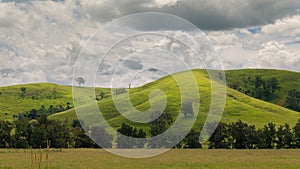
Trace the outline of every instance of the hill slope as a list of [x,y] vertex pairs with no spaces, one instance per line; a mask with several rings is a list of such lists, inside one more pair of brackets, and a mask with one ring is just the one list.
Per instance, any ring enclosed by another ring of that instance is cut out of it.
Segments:
[[[44,83],[34,84],[0,87],[0,119],[13,120],[12,115],[28,111],[31,109],[38,109],[43,105],[47,108],[52,105],[56,106],[61,104],[64,108],[68,102],[72,104],[72,95],[70,86],[62,86],[54,84]],[[250,124],[254,124],[259,128],[269,122],[280,124],[286,123],[294,125],[300,117],[300,113],[266,102],[252,98],[248,96],[231,89],[227,88],[227,99],[222,121],[227,122],[233,122],[240,119]],[[149,94],[155,89],[161,89],[165,94],[168,101],[165,111],[170,113],[175,120],[177,118],[180,107],[180,92],[176,82],[170,75],[157,81],[138,88],[130,89],[129,91],[131,101],[135,108],[139,110],[146,110],[150,107],[150,103],[148,99]],[[198,117],[194,129],[199,130],[206,118],[210,105],[210,87],[211,83],[205,70],[196,70],[192,71],[197,79],[201,101]],[[95,93],[99,94],[100,90],[105,92],[107,97],[97,102],[105,118],[114,128],[118,128],[123,121],[130,122],[119,114],[114,104],[108,89],[97,88]],[[283,71],[278,71],[278,74],[268,70],[258,70],[259,73],[261,71],[269,77],[274,76],[280,80],[287,82],[281,87],[290,89],[296,80],[292,78],[298,77],[300,73],[295,73]],[[74,109],[70,109],[65,111],[51,115],[49,118],[61,120],[68,118],[70,122],[77,118]],[[247,76],[253,74],[252,70],[240,70],[242,75]],[[149,126],[137,123],[131,123],[140,128],[148,129]],[[234,72],[228,75],[230,81],[237,74],[235,70]],[[184,79],[186,75],[182,72],[174,75]],[[23,99],[21,88],[26,87],[26,93]],[[130,115],[131,112],[125,112]],[[291,77],[289,79],[283,77]]]
[[[258,127],[261,127],[269,122],[280,124],[286,123],[294,125],[300,117],[300,113],[263,101],[255,99],[231,89],[227,88],[227,99],[222,121],[227,122],[234,122],[240,119],[250,124],[254,124]],[[151,106],[148,100],[148,96],[151,91],[155,89],[160,89],[165,92],[166,96],[169,101],[165,111],[171,113],[173,118],[176,119],[180,108],[180,93],[175,81],[169,76],[142,87],[130,90],[130,97],[133,105],[140,110],[146,110]],[[209,110],[210,104],[210,81],[206,72],[202,70],[198,70],[193,72],[197,79],[201,101],[198,117],[194,128],[199,131],[199,126],[202,126]],[[109,97],[98,103],[105,118],[114,128],[118,128],[122,122],[127,121],[124,117],[119,114],[113,104],[112,98]],[[61,119],[68,117],[71,119],[77,118],[73,109],[68,111],[52,115],[51,118],[56,119]],[[144,128],[148,128],[149,127],[136,123],[132,123],[133,125]],[[177,76],[185,76],[184,72],[174,75]]]
[[[62,106],[60,107],[66,108],[69,103],[69,107],[73,107],[72,90],[72,86],[64,86],[56,84],[46,83],[38,83],[34,84],[26,84],[16,85],[12,86],[0,87],[0,120],[13,120],[13,116],[17,116],[20,113],[24,113],[29,111],[33,109],[39,110],[43,105],[45,109],[49,109],[51,106],[56,107]],[[109,89],[96,89],[101,90],[106,92]],[[25,93],[22,92],[21,88],[25,88]]]
[[[47,110],[51,105],[56,106],[61,105],[66,107],[67,102],[72,103],[72,99],[71,88],[70,86],[63,86],[54,84],[46,83],[40,83],[36,84],[25,84],[13,86],[4,87],[0,87],[0,93],[1,91],[0,100],[0,119],[12,120],[13,115],[18,115],[18,113],[23,113],[32,109],[39,109],[43,104]],[[24,92],[20,89],[23,88]]]

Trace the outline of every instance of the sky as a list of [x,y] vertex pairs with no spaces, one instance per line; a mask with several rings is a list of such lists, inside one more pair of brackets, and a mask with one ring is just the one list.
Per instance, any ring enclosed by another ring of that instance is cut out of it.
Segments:
[[[176,0],[67,0],[39,1],[17,0],[0,0],[0,86],[39,82],[50,82],[62,84],[71,84],[75,65],[80,52],[90,37],[105,25],[121,17],[142,12],[158,12],[170,14],[186,19],[202,31],[206,37],[210,41],[221,60],[225,69],[263,68],[270,69],[280,69],[300,72],[300,0],[294,0]],[[137,51],[131,55],[131,59],[121,61],[126,70],[121,73],[123,77],[127,77],[134,72],[141,71],[147,67],[149,71],[143,72],[144,76],[136,76],[134,81],[137,86],[165,75],[170,72],[157,71],[155,67],[151,67],[151,60],[141,61],[134,55],[143,55],[143,52]],[[117,60],[108,58],[99,68],[100,73],[97,82],[97,86],[107,87],[111,86],[108,79],[110,70]],[[146,47],[153,39],[146,38],[133,45],[129,46],[123,45],[124,51],[133,51],[135,46]],[[161,25],[155,25],[178,36],[187,37],[183,30],[169,28],[160,22]],[[170,39],[162,38],[154,41],[156,46],[171,44]],[[144,24],[130,28],[142,31],[149,31]],[[168,56],[164,61],[162,56],[160,62],[166,65],[171,62]],[[116,31],[112,29],[106,33],[108,37]],[[171,71],[181,71],[181,69]]]

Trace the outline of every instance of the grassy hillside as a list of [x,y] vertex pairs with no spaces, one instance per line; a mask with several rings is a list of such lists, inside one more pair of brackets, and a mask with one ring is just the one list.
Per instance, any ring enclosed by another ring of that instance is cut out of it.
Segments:
[[[0,119],[5,120],[13,120],[13,115],[18,115],[19,113],[23,113],[32,109],[40,109],[42,105],[47,109],[52,105],[53,107],[60,106],[66,107],[68,102],[72,108],[72,86],[64,86],[56,84],[46,83],[38,83],[34,84],[24,84],[4,87],[0,87]],[[26,93],[22,96],[21,88],[26,88]],[[97,89],[97,91],[103,90],[107,92],[109,89]]]
[[[227,99],[222,121],[227,122],[234,122],[240,119],[250,124],[254,124],[258,127],[261,127],[269,122],[272,122],[278,124],[288,123],[294,125],[300,117],[300,113],[293,111],[284,108],[270,103],[255,99],[231,89],[227,88]],[[132,103],[138,110],[146,110],[149,108],[150,104],[148,100],[148,96],[151,91],[155,89],[161,89],[166,95],[168,103],[165,111],[171,113],[174,119],[176,119],[180,108],[180,93],[177,85],[172,77],[166,77],[155,82],[129,91]],[[210,105],[210,85],[211,85],[206,72],[198,70],[193,72],[197,79],[199,90],[201,97],[201,102],[199,110],[198,118],[195,125],[195,129],[199,131],[199,126],[202,126],[207,115]],[[98,103],[104,116],[111,125],[116,128],[120,127],[120,124],[125,121],[129,122],[122,116],[121,116],[113,105],[112,98],[109,97]],[[72,118],[76,118],[74,110],[70,110],[58,114],[52,115],[51,118],[56,119],[62,119],[66,117]],[[133,125],[147,129],[147,126],[136,123],[132,123]],[[185,78],[185,73],[179,73],[175,75],[181,78]],[[131,113],[130,111],[125,113]]]
[[270,100],[270,102],[279,105],[284,106],[284,103],[287,96],[287,92],[292,89],[299,90],[300,88],[300,73],[287,71],[277,70],[254,69],[253,69],[246,69],[242,70],[234,70],[226,71],[227,84],[231,84],[235,82],[239,82],[241,88],[245,88],[243,86],[243,80],[249,78],[247,77],[251,77],[253,80],[256,76],[260,76],[264,79],[270,79],[274,76],[278,81],[281,88],[280,90],[275,93],[275,97]]
[[[65,106],[68,102],[72,103],[72,95],[70,86],[62,86],[54,84],[46,83],[40,83],[38,84],[25,84],[13,86],[4,87],[0,87],[0,93],[1,91],[0,100],[0,119],[12,120],[13,115],[17,115],[18,113],[22,113],[26,111],[30,111],[32,109],[39,109],[43,104],[47,109],[51,105],[56,106],[61,105]],[[26,92],[22,98],[22,94],[21,88],[26,88]]]
[[[13,120],[12,115],[24,112],[34,108],[38,109],[43,105],[47,108],[51,105],[61,105],[65,106],[68,101],[72,104],[72,95],[70,86],[63,86],[46,83],[34,84],[0,87],[0,119]],[[240,119],[250,124],[254,124],[258,127],[261,127],[269,122],[280,124],[287,123],[293,126],[300,117],[300,113],[293,111],[284,108],[270,103],[255,99],[231,89],[227,88],[227,99],[222,121],[227,122],[233,122]],[[180,90],[175,80],[170,75],[157,81],[138,88],[131,89],[129,90],[131,102],[136,109],[141,111],[146,110],[150,107],[149,94],[155,89],[160,89],[166,94],[167,104],[165,111],[170,113],[175,120],[177,118],[180,107]],[[198,117],[194,129],[199,130],[206,118],[210,106],[211,96],[210,98],[211,83],[205,70],[194,70],[194,75],[197,79],[201,100]],[[125,121],[130,122],[122,116],[117,111],[108,89],[103,89],[97,88],[96,94],[100,93],[100,90],[106,93],[107,97],[97,102],[106,120],[115,128],[119,128],[121,123]],[[258,70],[261,76],[269,74],[268,77],[275,77],[282,82],[282,89],[287,90],[298,84],[294,84],[300,74],[283,71],[275,71],[275,73],[269,70]],[[71,121],[77,118],[74,109],[71,109],[49,116],[53,119],[63,120],[67,118]],[[173,75],[177,78],[188,81],[186,73],[184,72]],[[241,70],[240,76],[247,76],[256,72],[253,70]],[[236,75],[238,71],[229,71],[228,77],[229,81]],[[136,126],[147,130],[149,126],[138,123],[130,123]],[[161,100],[154,94],[152,98],[153,103],[159,103]],[[23,99],[21,95],[21,87],[26,87],[26,93]],[[127,111],[125,114],[130,116],[131,114],[136,112]],[[117,97],[121,100],[126,95],[122,94]],[[143,116],[147,114],[140,114]],[[89,115],[87,110],[87,116]]]

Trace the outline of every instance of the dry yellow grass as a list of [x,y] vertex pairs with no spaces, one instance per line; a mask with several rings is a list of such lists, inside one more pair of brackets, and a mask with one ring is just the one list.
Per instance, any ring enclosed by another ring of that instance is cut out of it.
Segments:
[[[70,150],[56,151],[52,150],[49,155],[50,163],[50,168],[57,169],[119,169],[148,169],[152,168],[159,169],[172,168],[172,169],[195,168],[230,169],[234,168],[243,169],[254,169],[258,168],[269,169],[285,169],[283,168],[292,169],[300,169],[300,150],[197,150],[172,150],[162,155],[156,157],[145,159],[130,159],[116,156],[100,149],[68,149]],[[0,150],[0,169],[16,168],[18,169],[31,168],[30,159],[30,150]],[[47,168],[47,164],[42,162],[42,168]]]

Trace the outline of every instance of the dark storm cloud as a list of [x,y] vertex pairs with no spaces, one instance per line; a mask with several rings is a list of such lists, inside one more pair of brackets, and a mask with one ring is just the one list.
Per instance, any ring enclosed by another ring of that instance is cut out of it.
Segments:
[[202,29],[211,30],[220,30],[253,26],[262,25],[274,22],[275,20],[294,14],[300,6],[300,0],[220,0],[183,0],[171,5],[160,6],[153,0],[104,0],[99,3],[95,0],[95,3],[91,2],[87,3],[82,2],[82,10],[93,19],[103,22],[108,22],[119,17],[139,12],[160,12],[172,14],[186,19]]

